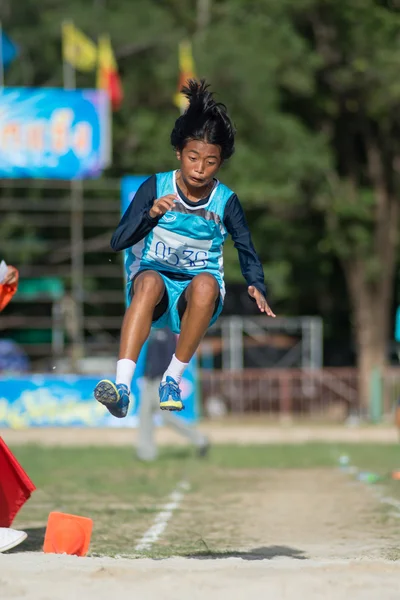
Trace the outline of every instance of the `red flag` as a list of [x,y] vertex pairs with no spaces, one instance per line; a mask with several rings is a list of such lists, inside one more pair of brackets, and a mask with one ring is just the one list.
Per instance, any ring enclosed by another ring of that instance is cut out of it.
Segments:
[[99,38],[98,53],[98,79],[97,84],[98,88],[106,90],[110,98],[112,107],[114,111],[118,110],[121,105],[123,98],[123,91],[117,65],[111,45],[110,39],[108,35],[104,35]]
[[5,308],[12,298],[16,292],[18,287],[18,272],[16,272],[17,280],[15,283],[9,284],[0,284],[0,312]]
[[0,527],[10,527],[16,515],[26,501],[30,498],[31,494],[36,488],[24,470],[0,436]]

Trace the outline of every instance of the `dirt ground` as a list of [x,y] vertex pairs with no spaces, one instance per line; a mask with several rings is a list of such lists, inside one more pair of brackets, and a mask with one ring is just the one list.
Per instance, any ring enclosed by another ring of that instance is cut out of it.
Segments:
[[326,469],[316,469],[298,470],[265,470],[265,477],[254,488],[242,493],[241,506],[246,507],[245,518],[241,514],[237,530],[239,548],[245,539],[249,548],[258,548],[255,554],[275,557],[286,557],[298,560],[379,559],[400,558],[398,542],[400,538],[400,519],[383,515],[382,507],[377,508],[377,501],[369,488],[336,470]]
[[277,469],[233,470],[223,474],[230,482],[231,489],[223,491],[216,487],[213,495],[211,490],[200,490],[190,496],[191,511],[183,511],[170,523],[166,538],[169,545],[178,546],[186,531],[191,531],[204,540],[205,547],[235,556],[239,553],[245,559],[263,559],[288,558],[297,560],[380,559],[400,559],[400,518],[386,515],[369,488],[335,469]]
[[13,553],[0,555],[0,597],[5,599],[54,600],[68,600],[78,597],[88,600],[109,600],[110,594],[121,599],[130,598],[174,600],[209,598],[237,600],[259,597],[281,600],[325,600],[349,598],[353,600],[398,600],[400,593],[400,518],[387,514],[367,486],[336,470],[328,469],[294,470],[265,470],[256,474],[252,470],[232,471],[232,487],[224,501],[198,490],[197,497],[191,497],[192,511],[187,507],[173,516],[165,534],[169,543],[179,539],[183,531],[194,530],[207,541],[209,548],[218,548],[222,553],[199,554],[188,558],[153,559],[89,558],[25,553],[17,548]]
[[[283,425],[270,423],[261,419],[243,419],[237,420],[227,420],[201,423],[199,429],[207,435],[212,443],[255,444],[282,443],[298,443],[310,441],[343,442],[397,443],[400,439],[398,430],[392,426],[371,426],[355,427],[287,424]],[[134,444],[136,440],[137,432],[135,428],[116,427],[104,429],[98,428],[43,428],[21,429],[0,429],[0,436],[11,445],[30,443],[52,446],[57,445],[69,446],[102,445],[123,446]],[[161,445],[180,445],[188,443],[169,428],[159,427],[157,431],[157,442]]]

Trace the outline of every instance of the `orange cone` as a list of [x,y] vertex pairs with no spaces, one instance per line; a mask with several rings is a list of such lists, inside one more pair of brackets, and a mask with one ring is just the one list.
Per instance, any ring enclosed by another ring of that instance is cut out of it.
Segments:
[[68,554],[80,556],[85,556],[88,552],[93,525],[92,519],[74,515],[57,512],[51,512],[49,515],[44,542],[43,551],[46,553]]

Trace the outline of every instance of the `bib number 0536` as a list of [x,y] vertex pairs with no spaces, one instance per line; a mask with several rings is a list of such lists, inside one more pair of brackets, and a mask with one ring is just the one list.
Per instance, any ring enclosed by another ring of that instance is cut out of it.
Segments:
[[158,241],[155,246],[155,255],[157,259],[167,262],[169,265],[188,269],[189,268],[204,268],[207,266],[208,254],[206,251],[186,248],[178,249],[167,246],[164,242]]

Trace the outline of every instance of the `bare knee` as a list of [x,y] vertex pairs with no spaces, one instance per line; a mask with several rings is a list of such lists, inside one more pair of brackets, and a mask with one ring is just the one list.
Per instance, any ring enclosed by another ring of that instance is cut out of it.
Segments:
[[213,304],[219,296],[219,286],[217,280],[212,275],[205,273],[195,276],[192,280],[188,289],[187,299],[192,302],[203,305]]
[[159,303],[163,295],[165,287],[162,277],[156,271],[145,271],[137,276],[134,283],[134,295],[137,297],[141,297],[145,298],[149,301],[152,299]]

